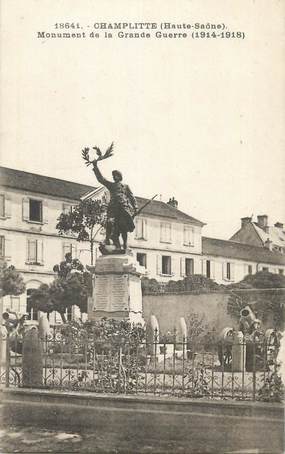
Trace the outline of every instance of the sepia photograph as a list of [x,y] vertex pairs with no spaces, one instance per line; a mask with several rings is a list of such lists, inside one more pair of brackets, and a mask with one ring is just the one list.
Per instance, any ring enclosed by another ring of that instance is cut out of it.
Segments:
[[90,0],[1,0],[0,5],[0,351],[0,453],[211,454],[282,454],[285,450],[284,421],[285,347],[285,89],[285,3],[278,0]]

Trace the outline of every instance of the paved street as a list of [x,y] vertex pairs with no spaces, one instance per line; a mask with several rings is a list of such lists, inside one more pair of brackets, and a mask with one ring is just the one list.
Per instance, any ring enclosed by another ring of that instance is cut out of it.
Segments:
[[94,421],[94,430],[70,431],[53,427],[44,429],[35,427],[12,426],[8,427],[2,426],[0,433],[0,445],[1,453],[53,453],[63,452],[70,453],[149,453],[186,453],[192,454],[252,453],[281,454],[283,443],[283,427],[282,422],[278,420],[242,418],[195,414],[188,417],[178,416],[182,430],[173,430],[167,415],[161,415],[161,425],[159,431],[153,432],[152,417],[147,425],[140,429],[140,421],[134,419],[133,424],[127,424],[123,428],[123,422],[126,414],[122,414],[119,420],[109,415],[104,428],[96,426],[96,421]]

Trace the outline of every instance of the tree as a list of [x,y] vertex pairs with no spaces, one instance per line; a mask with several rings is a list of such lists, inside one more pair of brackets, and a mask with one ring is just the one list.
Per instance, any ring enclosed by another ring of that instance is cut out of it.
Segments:
[[0,297],[3,297],[7,295],[12,295],[17,296],[21,294],[25,291],[25,284],[21,275],[15,268],[13,265],[7,266],[7,262],[0,262]]
[[71,233],[77,236],[77,242],[87,241],[90,243],[91,266],[94,264],[94,245],[96,236],[105,225],[106,221],[106,204],[100,200],[87,199],[82,201],[67,213],[60,213],[56,227],[60,235]]
[[81,262],[77,259],[72,259],[72,254],[68,252],[65,256],[65,260],[60,263],[61,264],[53,266],[53,271],[58,274],[58,277],[63,278],[67,278],[67,276],[71,273],[76,271],[80,272],[84,272],[84,267]]
[[56,279],[49,285],[44,284],[32,293],[30,300],[32,307],[36,310],[40,310],[47,313],[51,313],[52,311],[56,311],[60,313],[63,322],[66,323],[66,319],[65,314],[66,310],[76,304],[80,308],[81,312],[87,312],[87,306],[88,296],[91,295],[92,287],[91,274],[83,269],[85,268],[78,259],[72,259],[71,254],[66,254],[65,260],[58,265],[55,265],[53,269],[57,274]]
[[38,289],[34,289],[30,296],[30,303],[32,308],[37,311],[41,311],[46,313],[49,314],[55,310],[54,303],[51,299],[50,292],[50,286],[46,284],[41,284],[39,288]]
[[142,288],[143,294],[164,293],[174,293],[178,294],[180,293],[187,292],[206,293],[212,291],[224,291],[225,287],[216,283],[216,282],[202,275],[194,275],[188,276],[181,280],[175,281],[171,280],[162,286],[159,282],[154,279],[150,279],[146,277],[142,277]]
[[245,276],[243,280],[228,287],[234,289],[238,288],[239,289],[249,289],[254,288],[254,289],[277,288],[285,288],[285,276],[280,274],[272,273],[265,271],[261,271],[254,274]]

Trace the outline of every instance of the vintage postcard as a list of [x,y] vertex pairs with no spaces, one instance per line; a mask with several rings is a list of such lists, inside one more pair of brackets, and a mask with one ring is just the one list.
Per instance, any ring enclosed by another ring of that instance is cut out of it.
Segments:
[[1,270],[0,301],[1,328],[0,345],[1,422],[0,439],[1,452],[164,453],[281,453],[284,449],[284,422],[282,362],[285,296],[285,133],[284,1],[274,0],[80,0],[2,0],[0,4],[0,263]]

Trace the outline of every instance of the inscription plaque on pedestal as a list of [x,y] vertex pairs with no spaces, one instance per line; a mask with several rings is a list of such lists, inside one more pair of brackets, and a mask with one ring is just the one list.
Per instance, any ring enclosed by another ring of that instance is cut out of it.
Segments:
[[95,281],[95,306],[92,310],[101,311],[111,312],[122,311],[126,311],[129,309],[128,304],[128,276],[124,274],[122,275],[114,275],[110,274],[108,275],[97,275]]
[[95,320],[104,317],[114,318],[126,320],[130,320],[131,322],[144,324],[142,316],[142,296],[140,276],[143,274],[144,270],[135,259],[132,255],[110,255],[99,257],[93,270],[93,293],[89,300],[88,307],[88,319]]

